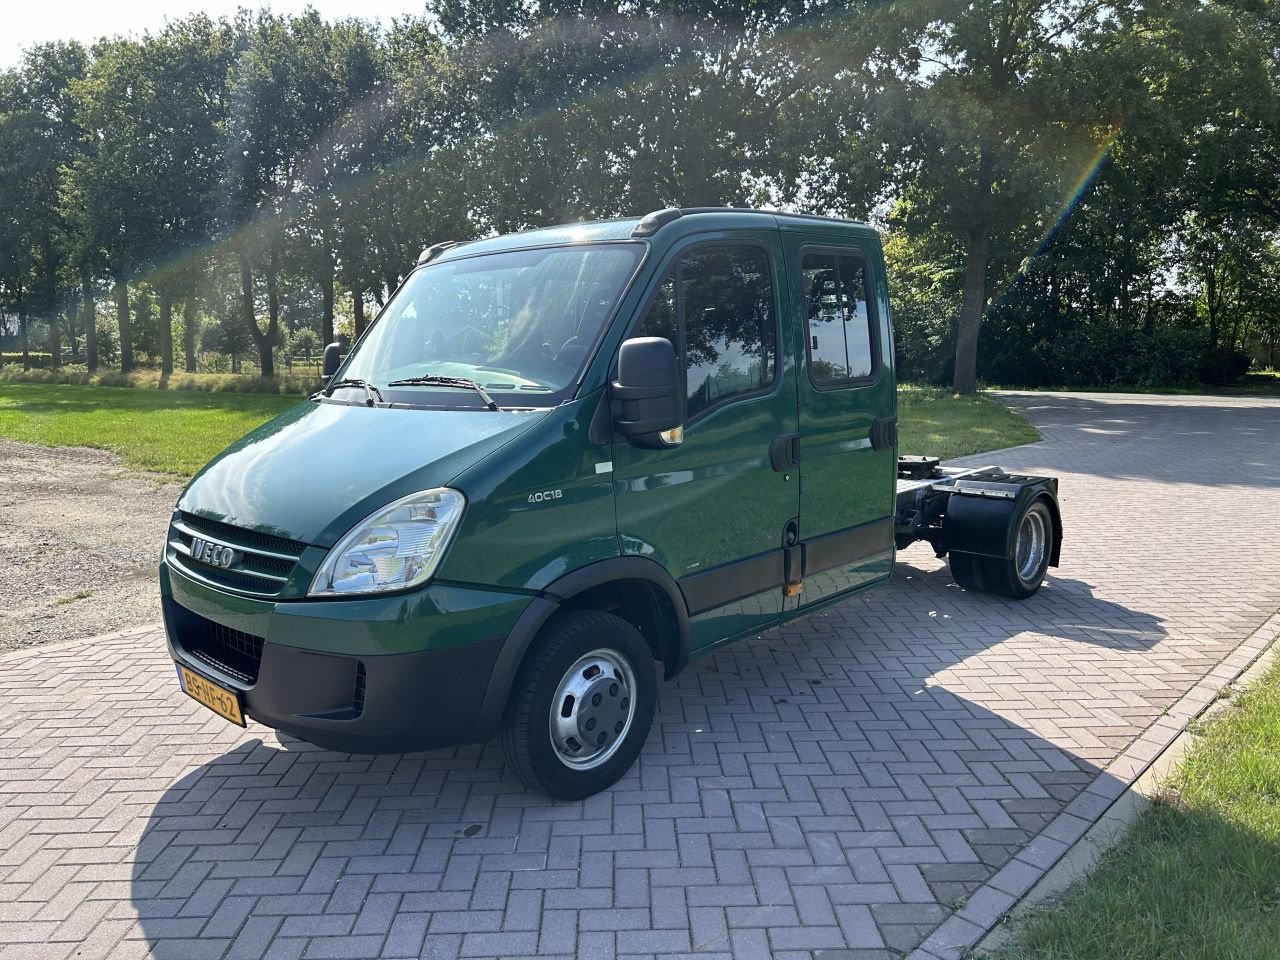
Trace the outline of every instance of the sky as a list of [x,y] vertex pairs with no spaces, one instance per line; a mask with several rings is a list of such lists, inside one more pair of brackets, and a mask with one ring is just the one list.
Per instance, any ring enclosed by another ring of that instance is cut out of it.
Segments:
[[389,22],[392,17],[421,12],[424,5],[420,0],[311,0],[275,0],[269,3],[252,0],[89,0],[0,0],[0,70],[20,63],[23,49],[40,42],[76,39],[88,45],[103,35],[128,34],[140,35],[145,31],[158,32],[168,19],[180,19],[194,12],[204,12],[213,18],[234,14],[237,8],[267,6],[280,14],[301,12],[306,6],[314,6],[327,20],[356,16]]

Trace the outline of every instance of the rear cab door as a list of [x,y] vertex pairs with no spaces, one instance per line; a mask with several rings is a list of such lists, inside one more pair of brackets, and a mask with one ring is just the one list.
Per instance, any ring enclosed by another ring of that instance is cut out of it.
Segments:
[[800,610],[889,577],[894,561],[893,520],[896,502],[896,395],[887,287],[879,237],[872,229],[858,225],[817,226],[799,221],[782,222],[783,244],[790,278],[791,313],[796,355],[801,476],[799,533],[802,546],[803,588],[797,597],[787,600],[788,610]]

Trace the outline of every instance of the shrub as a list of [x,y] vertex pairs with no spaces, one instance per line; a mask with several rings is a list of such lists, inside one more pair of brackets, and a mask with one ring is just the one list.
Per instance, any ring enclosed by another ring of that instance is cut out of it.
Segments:
[[158,389],[201,392],[220,392],[303,395],[313,392],[321,386],[320,378],[305,374],[282,374],[270,379],[252,375],[189,373],[173,373],[166,381],[157,369],[140,369],[124,374],[117,370],[104,370],[90,374],[84,365],[74,365],[58,370],[30,370],[0,368],[0,382],[21,382],[102,386],[141,389]]
[[[51,354],[47,352],[29,352],[28,356],[32,367],[36,369],[48,369],[51,364]],[[2,352],[0,356],[0,368],[10,365],[22,366],[23,360],[21,352]]]
[[[1040,324],[1033,331],[1006,316],[984,326],[979,357],[981,375],[985,381],[1010,386],[1040,387],[1193,387],[1202,382],[1224,383],[1237,378],[1248,366],[1239,368],[1237,359],[1218,361],[1219,366],[1206,369],[1206,359],[1211,357],[1204,331],[1173,326],[1146,330],[1129,330],[1103,324],[1085,326]],[[1207,372],[1219,373],[1220,379],[1208,379]]]

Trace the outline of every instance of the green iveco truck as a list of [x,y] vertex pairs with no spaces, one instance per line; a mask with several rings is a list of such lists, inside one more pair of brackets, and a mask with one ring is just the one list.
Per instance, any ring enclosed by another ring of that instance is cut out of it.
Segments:
[[362,753],[419,750],[501,737],[510,765],[529,785],[561,799],[586,796],[615,782],[639,755],[654,716],[658,670],[672,678],[697,657],[888,581],[898,547],[927,539],[964,588],[1020,598],[1032,595],[1058,557],[1062,535],[1054,478],[1010,475],[998,468],[950,469],[927,457],[898,457],[892,333],[880,237],[860,223],[750,209],[664,209],[639,219],[577,224],[430,248],[343,363],[334,344],[326,352],[325,389],[243,438],[208,464],[182,493],[159,572],[168,640],[184,692],[236,724],[249,718],[324,747]]

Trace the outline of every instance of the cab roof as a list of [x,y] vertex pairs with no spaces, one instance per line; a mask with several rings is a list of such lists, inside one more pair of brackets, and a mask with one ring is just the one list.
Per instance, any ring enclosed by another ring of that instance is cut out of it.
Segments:
[[760,209],[727,207],[700,207],[696,208],[668,208],[639,217],[583,222],[529,230],[468,242],[438,244],[423,251],[418,263],[531,247],[609,241],[675,236],[710,230],[757,229],[775,227],[806,232],[865,237],[877,237],[876,230],[862,222],[814,215],[787,213]]

